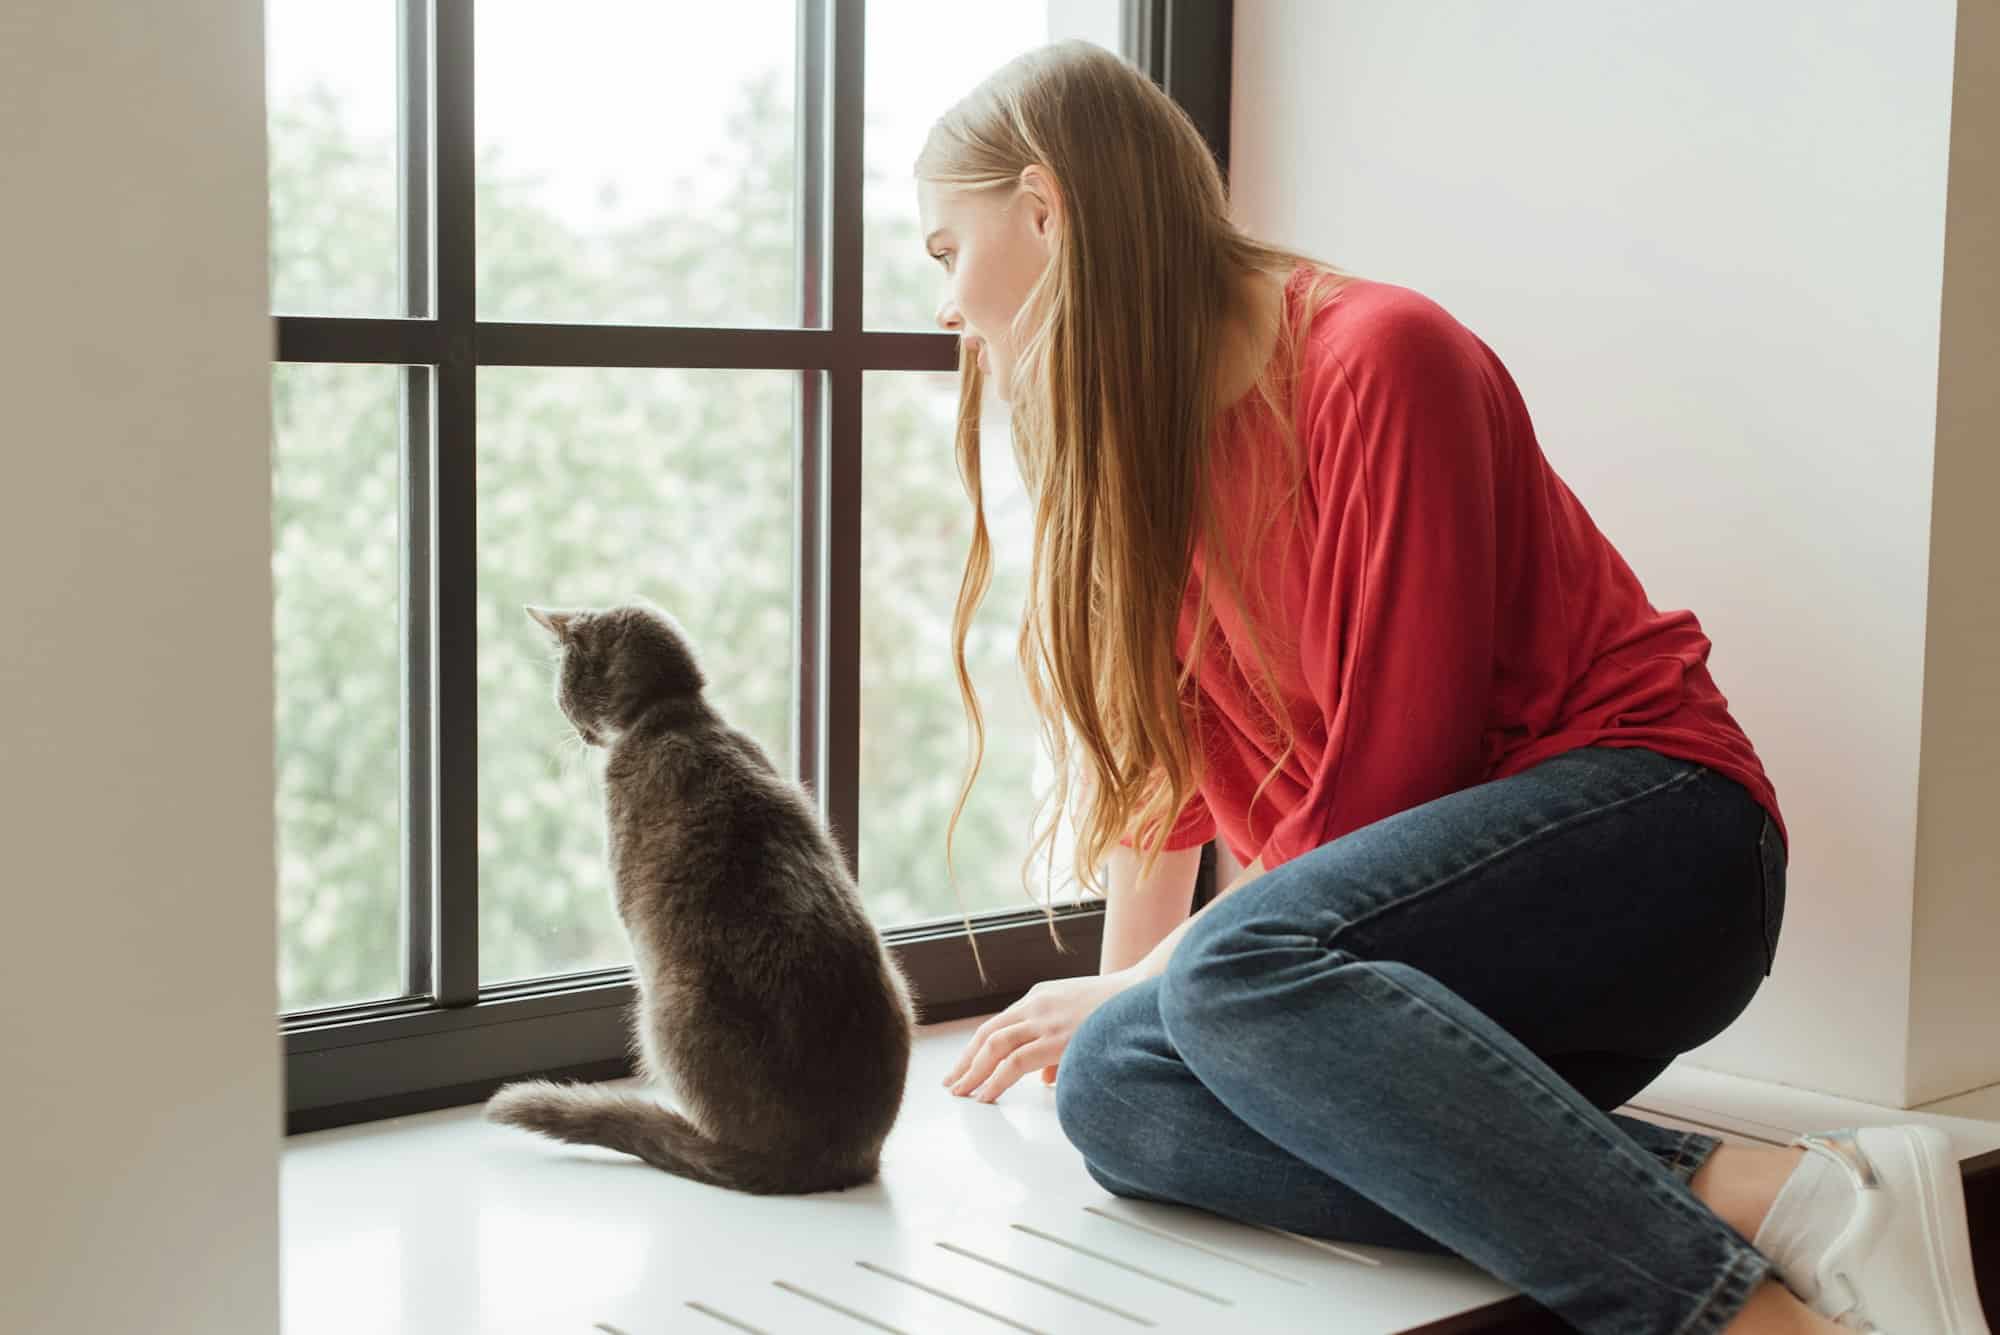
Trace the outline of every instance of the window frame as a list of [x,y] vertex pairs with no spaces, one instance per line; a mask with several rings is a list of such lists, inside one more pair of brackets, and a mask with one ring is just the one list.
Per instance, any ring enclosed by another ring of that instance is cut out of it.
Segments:
[[[428,314],[403,318],[275,316],[275,362],[393,366],[403,371],[401,619],[404,771],[404,971],[410,995],[391,1001],[282,1013],[288,1134],[482,1100],[504,1081],[534,1076],[601,1080],[632,1073],[625,1013],[635,994],[627,966],[481,986],[478,956],[475,375],[486,366],[766,369],[798,371],[796,582],[799,655],[794,741],[800,772],[854,869],[858,815],[861,584],[862,378],[866,371],[954,371],[957,339],[952,334],[866,330],[861,309],[865,0],[798,0],[798,195],[801,328],[731,329],[478,321],[475,308],[473,0],[398,0],[399,204],[405,309]],[[973,918],[987,977],[981,982],[959,922],[884,928],[883,937],[912,981],[925,1024],[1000,1010],[1040,980],[1096,971],[1104,909],[1095,903],[1055,910],[1059,950],[1042,912],[1027,907]],[[1226,172],[1233,0],[1121,0],[1125,53],[1189,111]],[[1213,846],[1204,851],[1197,903],[1213,896]]]

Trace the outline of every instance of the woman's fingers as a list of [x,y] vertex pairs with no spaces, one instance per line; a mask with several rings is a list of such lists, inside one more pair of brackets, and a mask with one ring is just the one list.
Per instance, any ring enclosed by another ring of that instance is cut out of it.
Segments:
[[1024,1022],[1018,1022],[994,1031],[974,1052],[963,1074],[951,1085],[953,1094],[962,1094],[980,1087],[996,1068],[1017,1049],[1033,1040],[1034,1034],[1032,1027]]
[[1065,1039],[1053,1036],[1031,1040],[1017,1047],[998,1062],[987,1079],[975,1092],[973,1097],[985,1102],[992,1102],[1028,1072],[1047,1065],[1065,1047]]
[[996,1032],[1019,1022],[1023,1018],[1017,1012],[1018,1002],[1015,1007],[1011,1007],[987,1018],[973,1034],[957,1060],[942,1082],[944,1086],[949,1087],[959,1082],[986,1041]]

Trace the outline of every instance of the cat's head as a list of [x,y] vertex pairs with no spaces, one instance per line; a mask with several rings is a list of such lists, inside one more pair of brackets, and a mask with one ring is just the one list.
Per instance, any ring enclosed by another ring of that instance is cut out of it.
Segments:
[[525,612],[555,638],[562,651],[556,691],[557,704],[588,744],[608,745],[649,707],[672,698],[699,695],[706,682],[684,630],[670,614],[644,600],[604,609],[556,609],[528,606]]

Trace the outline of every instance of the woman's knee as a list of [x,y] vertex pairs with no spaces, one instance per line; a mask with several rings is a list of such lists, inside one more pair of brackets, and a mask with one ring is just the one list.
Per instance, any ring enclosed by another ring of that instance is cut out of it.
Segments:
[[1130,1068],[1129,1064],[1095,1055],[1073,1066],[1066,1051],[1056,1085],[1057,1119],[1066,1139],[1079,1154],[1090,1177],[1109,1193],[1136,1199],[1163,1200],[1135,1183],[1150,1180],[1163,1171],[1169,1172],[1185,1150],[1160,1137],[1160,1125],[1127,1096],[1115,1092]]
[[1241,977],[1247,955],[1261,948],[1253,925],[1238,912],[1242,905],[1221,901],[1193,921],[1160,975],[1158,1005],[1160,1022],[1171,1042],[1184,1053],[1188,1044],[1197,1042],[1204,1026],[1230,1023],[1221,1013],[1232,991],[1231,980]]

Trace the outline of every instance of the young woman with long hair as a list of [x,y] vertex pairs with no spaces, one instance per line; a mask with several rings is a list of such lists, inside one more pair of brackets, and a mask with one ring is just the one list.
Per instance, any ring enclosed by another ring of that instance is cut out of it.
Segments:
[[[1692,612],[1661,611],[1542,454],[1517,386],[1489,347],[1426,296],[1251,239],[1232,222],[1216,164],[1185,114],[1128,63],[1077,41],[1011,61],[937,122],[915,167],[925,245],[949,275],[939,322],[962,338],[958,453],[976,524],[956,618],[958,672],[978,750],[983,736],[962,650],[992,555],[980,507],[980,407],[989,388],[1006,405],[1035,528],[1019,655],[1058,777],[1050,822],[1072,820],[1078,883],[1108,889],[1101,973],[1044,983],[978,1028],[945,1084],[988,1102],[1030,1072],[1052,1079],[1062,1128],[1102,1187],[1316,1236],[1461,1254],[1589,1332],[1986,1331],[1972,1283],[1958,1168],[1942,1135],[1916,1126],[1829,1133],[1777,1149],[1729,1145],[1610,1112],[1738,1015],[1770,972],[1783,908],[1788,841],[1771,782],[1705,665],[1710,645]],[[1189,918],[1200,845],[1219,835],[1245,870]]]

